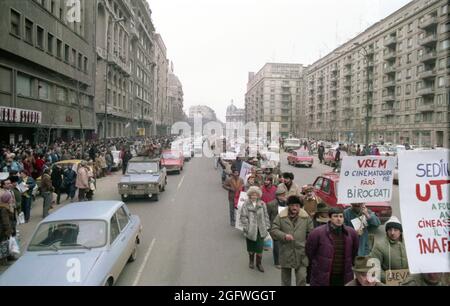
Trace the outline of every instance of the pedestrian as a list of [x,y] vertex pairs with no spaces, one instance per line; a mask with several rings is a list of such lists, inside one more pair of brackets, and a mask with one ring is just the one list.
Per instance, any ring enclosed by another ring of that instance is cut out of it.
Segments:
[[9,240],[11,236],[12,232],[11,219],[10,207],[11,195],[10,193],[4,192],[0,197],[0,266],[7,265],[7,259],[9,255]]
[[4,193],[8,193],[10,195],[10,199],[8,203],[9,205],[10,218],[11,228],[11,236],[15,236],[16,234],[16,228],[17,222],[16,213],[17,213],[16,209],[15,196],[13,190],[13,186],[11,181],[11,177],[8,177],[8,178],[0,182],[0,196],[4,194]]
[[46,168],[48,169],[45,169],[43,175],[42,174],[41,184],[40,189],[41,187],[41,193],[43,197],[43,218],[45,218],[48,216],[50,208],[52,202],[53,192],[54,190],[50,174],[50,169]]
[[70,198],[71,202],[73,202],[75,197],[76,189],[76,181],[77,173],[73,170],[73,166],[69,164],[70,165],[67,165],[63,172],[63,184],[64,188],[67,193],[67,197],[66,200]]
[[[287,207],[286,189],[279,187],[276,190],[276,199],[268,203],[267,204],[267,209],[269,217],[270,225],[271,230],[273,226],[273,222],[281,209]],[[273,254],[274,264],[277,269],[281,269],[279,262],[279,242],[276,238],[272,236],[273,244]]]
[[107,163],[105,158],[105,154],[104,151],[101,155],[100,153],[100,163],[102,171],[102,177],[105,177],[107,174]]
[[242,161],[241,157],[237,156],[235,161],[234,162],[233,160],[232,167],[236,168],[239,173],[240,173],[243,161]]
[[78,189],[78,199],[80,202],[85,201],[87,200],[86,195],[86,194],[89,189],[89,176],[88,171],[86,167],[86,161],[81,161],[81,162],[78,166],[76,180],[76,186]]
[[317,227],[308,236],[305,250],[311,266],[311,277],[310,286],[343,286],[353,279],[352,264],[358,253],[359,240],[358,236],[353,228],[344,225],[344,215],[342,209],[338,208],[331,208],[329,211],[330,223]]
[[320,143],[319,147],[318,148],[318,157],[321,164],[322,164],[324,160],[325,146],[324,148],[323,143]]
[[261,200],[265,203],[268,203],[274,200],[275,200],[277,187],[273,185],[273,177],[269,175],[265,177],[264,184],[261,189],[262,191],[262,196]]
[[246,182],[244,191],[246,192],[252,187],[256,186],[257,187],[261,187],[257,184],[256,180],[256,177],[254,175],[250,175],[247,179],[247,182]]
[[356,156],[362,156],[362,152],[361,149],[360,144],[357,145]]
[[237,192],[240,192],[244,186],[244,182],[243,182],[242,178],[239,177],[239,172],[236,168],[232,168],[232,172],[231,176],[227,178],[223,184],[223,188],[227,190],[228,190],[229,211],[230,217],[230,225],[235,228],[235,199]]
[[316,195],[314,191],[314,187],[311,185],[307,185],[303,188],[303,192],[304,196],[302,198],[303,208],[308,214],[311,218],[313,218],[317,210],[317,206],[319,203],[323,203],[323,201],[318,197]]
[[322,225],[328,224],[327,223],[331,220],[330,219],[328,215],[329,211],[329,207],[324,203],[319,203],[317,206],[317,210],[313,218],[313,222],[314,228],[316,228]]
[[283,183],[281,183],[277,186],[281,186],[280,185],[286,189],[287,193],[286,197],[287,196],[288,197],[292,195],[299,196],[301,195],[300,189],[297,184],[293,182],[294,178],[294,174],[289,172],[286,172],[282,174],[283,179]]
[[[345,209],[344,213],[345,225],[351,227],[356,231],[359,236],[359,245],[358,256],[365,256],[369,254],[371,247],[369,244],[369,229],[376,229],[381,223],[378,217],[371,211],[366,207],[364,203],[352,203],[350,208]],[[359,224],[358,228],[355,228],[355,223]]]
[[386,236],[381,241],[377,241],[369,256],[379,260],[381,268],[381,281],[386,284],[386,273],[393,270],[404,269],[408,269],[408,263],[406,251],[403,239],[403,231],[402,226],[398,218],[393,216],[385,223]]
[[442,273],[421,273],[423,274],[418,274],[410,275],[405,281],[400,284],[400,286],[444,286],[446,285],[444,281],[444,274]]
[[107,169],[107,175],[110,175],[111,173],[112,168],[114,163],[114,159],[113,156],[111,152],[112,151],[108,149],[106,155],[105,153],[105,158]]
[[384,286],[371,272],[376,268],[375,264],[372,258],[368,256],[359,256],[355,258],[355,264],[353,268],[355,274],[355,278],[344,286]]
[[11,190],[14,196],[16,212],[16,215],[19,215],[22,211],[22,203],[21,205],[22,196],[20,192],[17,187],[20,180],[20,178],[15,174],[11,174],[10,179],[12,185],[12,189]]
[[284,286],[291,286],[292,283],[291,276],[293,268],[295,270],[296,280],[296,286],[306,286],[307,268],[309,263],[305,251],[306,238],[313,229],[313,221],[302,207],[301,199],[297,196],[290,196],[287,200],[287,204],[288,208],[283,209],[274,220],[271,230],[272,237],[279,241],[279,259],[281,267],[281,284]]
[[60,205],[61,190],[63,183],[63,173],[61,165],[55,164],[52,169],[51,174],[51,179],[53,186],[55,192],[57,196],[56,201],[56,205]]
[[268,231],[270,227],[270,223],[267,211],[266,205],[260,200],[262,193],[259,187],[254,186],[247,191],[248,199],[243,205],[241,211],[240,222],[242,226],[244,234],[246,238],[247,251],[249,254],[249,268],[254,269],[254,261],[256,255],[256,267],[260,272],[264,272],[264,269],[262,265],[262,256],[264,245],[264,240],[268,235]]
[[31,209],[32,201],[32,194],[34,187],[35,189],[36,184],[33,178],[28,176],[27,172],[24,170],[19,173],[21,180],[19,186],[23,186],[22,193],[22,197],[21,201],[25,219],[25,223],[28,223],[30,218]]
[[342,144],[339,144],[339,146],[336,150],[335,154],[334,167],[333,171],[335,171],[340,170],[341,156]]
[[128,148],[124,154],[124,155],[122,163],[122,171],[123,175],[125,175],[127,167],[129,162],[132,158],[133,157],[130,150]]

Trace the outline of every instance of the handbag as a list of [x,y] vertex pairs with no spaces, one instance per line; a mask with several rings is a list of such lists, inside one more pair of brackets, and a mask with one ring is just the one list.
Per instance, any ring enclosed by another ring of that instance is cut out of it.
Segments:
[[17,258],[20,254],[20,248],[16,238],[11,236],[9,240],[9,254],[14,257]]
[[264,249],[270,249],[274,246],[273,245],[272,239],[270,235],[267,235],[267,236],[264,241]]
[[25,222],[24,212],[20,212],[18,215],[17,220],[18,224],[24,224]]

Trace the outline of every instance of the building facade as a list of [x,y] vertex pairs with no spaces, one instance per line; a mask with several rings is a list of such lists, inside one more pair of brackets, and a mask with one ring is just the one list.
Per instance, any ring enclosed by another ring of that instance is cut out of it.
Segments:
[[245,123],[245,109],[240,109],[235,106],[233,102],[234,101],[231,101],[231,105],[228,106],[226,112],[226,123],[237,122]]
[[23,0],[25,1],[3,0],[0,4],[0,84],[0,125],[2,130],[0,140],[8,143],[27,142],[49,142],[57,138],[68,139],[74,137],[92,138],[95,130],[94,100],[95,80],[95,17],[95,1],[81,0],[78,13],[74,19],[64,1]]
[[300,135],[302,124],[301,110],[303,90],[303,65],[298,64],[268,63],[257,73],[250,72],[247,85],[247,91],[245,97],[245,121],[258,123],[263,122],[267,122],[269,127],[271,122],[276,122],[280,123],[279,132],[281,136],[288,137],[291,135]]
[[169,105],[167,97],[168,87],[169,63],[167,56],[167,50],[163,40],[160,34],[156,33],[155,36],[155,41],[156,45],[155,50],[155,58],[156,66],[155,81],[156,87],[155,91],[156,95],[155,106],[155,114],[156,132],[160,135],[164,135],[168,133],[172,122],[171,115],[171,108]]
[[191,106],[189,109],[189,120],[193,122],[195,116],[202,116],[203,123],[205,123],[211,121],[217,121],[217,118],[214,110],[207,106],[203,105],[198,105],[196,106]]
[[368,142],[381,141],[395,143],[408,143],[420,146],[450,146],[450,101],[449,97],[450,37],[450,26],[448,1],[414,0],[308,67],[305,76],[306,95],[302,106],[306,114],[307,136],[316,138],[366,143],[366,122],[368,122]]
[[172,119],[173,117],[172,123],[186,121],[186,117],[183,110],[184,105],[183,104],[183,91],[182,84],[177,76],[173,72],[172,68],[169,74],[169,83],[168,96],[169,104],[172,108]]

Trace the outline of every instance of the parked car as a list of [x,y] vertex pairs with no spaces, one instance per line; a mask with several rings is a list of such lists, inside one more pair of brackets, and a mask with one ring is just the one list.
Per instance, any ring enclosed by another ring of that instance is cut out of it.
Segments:
[[[313,184],[316,195],[325,203],[330,207],[339,207],[343,209],[347,208],[351,206],[350,204],[339,204],[337,200],[338,198],[338,194],[339,174],[332,172],[330,173],[326,173],[316,178]],[[382,223],[384,223],[390,218],[392,214],[392,210],[391,206],[389,202],[378,202],[374,203],[366,203],[366,207],[373,211],[375,213]]]
[[280,152],[280,148],[278,144],[275,144],[273,143],[268,146],[268,150],[272,152]]
[[284,145],[283,145],[285,152],[291,152],[291,151],[299,149],[301,146],[302,145],[300,139],[294,138],[289,138],[284,141]]
[[166,168],[167,172],[177,172],[179,175],[183,169],[184,165],[184,158],[182,152],[173,150],[166,150],[162,152],[161,159],[161,165]]
[[124,202],[133,197],[145,197],[151,198],[156,201],[159,199],[159,194],[164,191],[167,184],[167,177],[166,168],[162,167],[160,159],[152,159],[148,157],[140,156],[131,159],[128,164],[125,175],[123,176],[118,184],[118,190],[121,197]]
[[[324,155],[324,164],[327,165],[334,167],[336,162],[335,163],[336,153],[336,149],[332,148],[331,147]],[[348,154],[344,151],[342,149],[340,153],[341,161],[343,156],[347,156]]]
[[184,144],[183,149],[183,156],[185,161],[190,161],[190,160],[194,154],[192,147],[192,145],[188,144]]
[[111,151],[113,158],[113,164],[112,169],[116,171],[120,169],[122,166],[122,158],[121,160],[120,155],[121,151]]
[[119,201],[94,201],[92,202],[73,203],[61,208],[40,222],[24,254],[0,276],[0,286],[27,286],[31,285],[52,286],[94,286],[113,285],[118,278],[127,263],[136,260],[142,229],[140,218],[136,215],[132,215],[126,205]]
[[310,167],[311,168],[314,162],[314,158],[309,153],[309,151],[305,150],[295,150],[290,153],[287,158],[289,166],[290,165],[297,166],[301,165]]

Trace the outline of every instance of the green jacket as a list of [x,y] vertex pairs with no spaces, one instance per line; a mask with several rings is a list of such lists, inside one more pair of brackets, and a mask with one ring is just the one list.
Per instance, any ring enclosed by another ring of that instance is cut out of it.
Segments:
[[[297,269],[302,266],[307,267],[309,262],[305,252],[305,248],[307,236],[313,229],[313,222],[305,210],[301,209],[300,208],[298,220],[295,226],[288,217],[288,208],[285,208],[275,219],[272,225],[271,234],[274,240],[279,240],[279,260],[281,267]],[[295,239],[292,241],[286,241],[284,237],[288,234],[292,235]]]
[[412,275],[405,280],[404,282],[399,285],[404,286],[445,286],[445,285],[442,280],[438,283],[436,284],[430,284],[425,281],[422,274],[414,274],[416,275]]
[[[269,217],[271,228],[273,224],[273,222],[278,214],[278,209],[280,205],[279,206],[279,201],[280,200],[276,199],[267,204],[267,210]],[[284,202],[284,207],[286,207],[286,205]]]
[[392,270],[403,269],[408,269],[408,264],[405,246],[403,241],[392,241],[386,236],[385,238],[377,242],[371,252],[369,256],[373,258],[377,258],[380,262],[381,268],[381,280],[384,284],[386,280],[385,276],[385,272],[390,269]]

